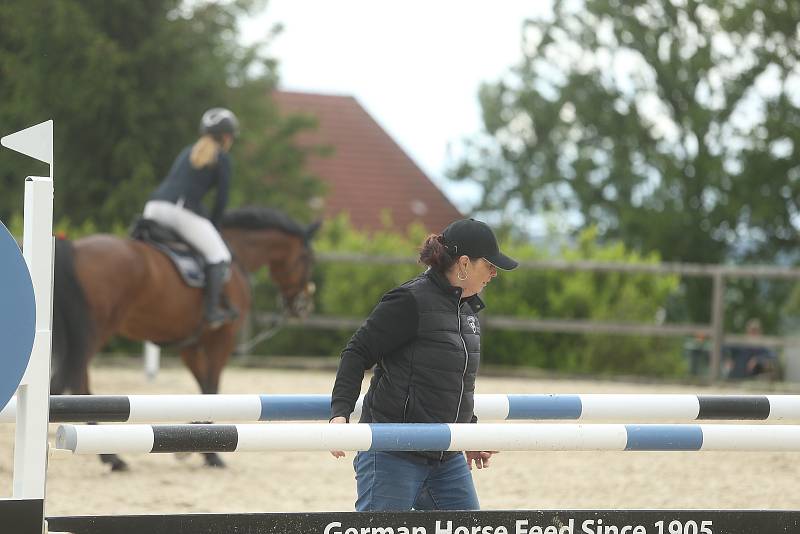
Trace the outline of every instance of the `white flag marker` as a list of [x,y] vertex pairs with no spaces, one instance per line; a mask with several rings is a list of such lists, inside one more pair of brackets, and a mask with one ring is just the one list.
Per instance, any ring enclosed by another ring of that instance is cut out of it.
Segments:
[[21,153],[46,163],[52,165],[53,161],[53,120],[49,120],[0,138],[0,143],[7,148]]

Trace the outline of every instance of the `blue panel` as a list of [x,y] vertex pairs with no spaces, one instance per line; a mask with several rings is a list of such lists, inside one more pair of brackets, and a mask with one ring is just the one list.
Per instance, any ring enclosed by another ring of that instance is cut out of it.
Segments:
[[687,425],[679,427],[672,425],[625,425],[627,433],[627,442],[625,450],[664,451],[674,450],[679,451],[693,451],[701,449],[703,441],[702,427],[695,425]]
[[283,421],[326,420],[330,419],[330,395],[260,395],[261,409],[260,421]]
[[575,395],[509,395],[509,414],[507,419],[558,419],[567,420],[578,419],[582,412],[582,404],[579,396]]
[[399,424],[389,423],[371,423],[370,427],[372,432],[372,444],[369,450],[396,451],[443,451],[449,448],[451,441],[451,436],[449,426],[445,424],[419,424],[403,423]]
[[35,299],[31,277],[19,247],[5,226],[0,221],[0,407],[4,407],[16,391],[30,359],[35,333]]

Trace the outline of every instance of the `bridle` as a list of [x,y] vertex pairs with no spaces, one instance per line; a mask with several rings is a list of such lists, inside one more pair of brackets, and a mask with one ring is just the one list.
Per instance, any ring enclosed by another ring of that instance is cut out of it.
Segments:
[[[308,310],[313,303],[313,298],[316,288],[314,283],[310,279],[310,272],[313,261],[313,253],[306,243],[302,253],[297,256],[291,264],[285,266],[281,269],[272,270],[272,275],[278,279],[280,279],[298,268],[302,268],[303,272],[299,278],[299,282],[287,288],[282,288],[281,295],[279,302],[279,309],[282,314],[290,312],[296,315],[301,315]],[[291,298],[284,297],[287,294],[294,294]]]
[[289,288],[285,293],[294,292],[294,296],[290,299],[285,298],[282,293],[278,301],[278,313],[274,315],[268,327],[249,340],[238,345],[235,352],[239,354],[246,354],[255,346],[261,342],[272,337],[279,332],[289,319],[290,315],[300,316],[311,309],[313,302],[313,296],[315,292],[315,285],[310,279],[310,271],[313,260],[313,253],[307,245],[301,254],[290,264],[279,270],[273,270],[271,274],[275,277],[283,276],[293,271],[301,262],[305,262],[302,275],[299,283]]

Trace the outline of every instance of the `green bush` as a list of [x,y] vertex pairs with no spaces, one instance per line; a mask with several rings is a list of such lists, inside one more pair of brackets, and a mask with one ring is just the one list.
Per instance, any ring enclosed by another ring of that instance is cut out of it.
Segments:
[[[654,323],[668,297],[678,289],[678,277],[669,275],[543,271],[520,268],[512,273],[501,273],[488,287],[485,296],[487,304],[486,316],[499,315],[518,318],[585,319],[601,321]],[[685,372],[680,350],[681,341],[676,338],[591,334],[587,335],[521,332],[484,327],[483,356],[484,363],[535,367],[573,373],[611,374],[674,375]],[[360,318],[366,317],[384,293],[421,272],[423,266],[411,264],[384,265],[347,262],[319,262],[314,269],[318,289],[316,314]],[[345,217],[327,222],[314,245],[316,253],[329,252],[363,254],[372,257],[386,256],[409,257],[416,254],[426,234],[421,227],[413,227],[403,234],[386,230],[369,235],[353,229]],[[299,327],[286,329],[256,350],[261,353],[338,355],[353,331],[322,331]],[[560,251],[559,258],[570,261],[587,260],[627,263],[659,263],[659,257],[655,254],[644,256],[628,250],[620,243],[599,244],[593,229],[581,234],[576,244]],[[519,260],[547,259],[545,252],[527,243],[504,242],[504,250]],[[260,299],[269,292],[258,289]]]
[[[625,273],[544,271],[520,269],[513,273],[501,274],[490,286],[486,296],[489,313],[520,318],[577,319],[601,321],[654,323],[668,297],[678,289],[679,281],[676,276]],[[527,333],[487,329],[483,344],[484,361],[512,365],[523,365],[568,372],[585,373],[669,375],[679,374],[684,371],[679,339],[600,334]],[[644,256],[627,250],[622,243],[598,244],[595,230],[587,230],[580,235],[574,247],[561,249],[560,259],[570,261],[590,260],[619,263],[659,263],[658,255]],[[547,259],[545,254],[528,244],[506,246],[510,255],[521,260]]]

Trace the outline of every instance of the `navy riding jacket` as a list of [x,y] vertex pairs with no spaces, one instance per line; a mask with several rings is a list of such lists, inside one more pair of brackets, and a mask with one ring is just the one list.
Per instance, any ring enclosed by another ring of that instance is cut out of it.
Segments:
[[[201,216],[209,218],[216,226],[219,221],[228,202],[229,186],[231,171],[231,157],[225,152],[220,150],[216,163],[197,169],[192,166],[189,159],[192,147],[191,145],[182,150],[176,159],[166,177],[150,197],[150,200],[161,200],[171,202],[182,206]],[[212,189],[216,189],[216,197],[210,217],[203,205],[202,201],[207,192]]]

